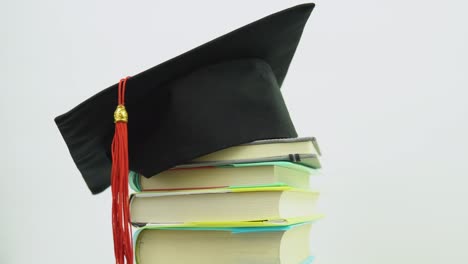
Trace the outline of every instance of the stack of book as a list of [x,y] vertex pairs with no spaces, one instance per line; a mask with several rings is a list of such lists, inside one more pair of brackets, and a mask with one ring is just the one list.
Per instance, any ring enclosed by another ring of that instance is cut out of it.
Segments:
[[311,263],[313,258],[310,254],[310,231],[312,223],[321,217],[315,209],[319,194],[314,188],[314,176],[319,174],[320,164],[319,160],[320,152],[315,138],[263,140],[224,149],[199,158],[191,162],[163,172],[150,178],[134,173],[130,173],[130,184],[135,193],[131,194],[130,205],[132,224],[140,229],[135,232],[134,245],[136,262],[141,264],[156,263],[271,263],[291,264]]

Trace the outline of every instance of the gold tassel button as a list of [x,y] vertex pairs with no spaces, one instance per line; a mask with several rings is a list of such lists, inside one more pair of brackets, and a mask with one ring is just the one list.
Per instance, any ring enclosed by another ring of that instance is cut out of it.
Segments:
[[118,105],[114,113],[114,123],[120,122],[124,122],[127,123],[128,121],[128,114],[126,110],[124,105]]

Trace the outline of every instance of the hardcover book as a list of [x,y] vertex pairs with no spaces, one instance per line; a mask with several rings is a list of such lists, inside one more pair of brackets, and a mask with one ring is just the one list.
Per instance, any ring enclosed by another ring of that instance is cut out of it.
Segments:
[[132,189],[138,192],[145,191],[162,191],[192,189],[240,187],[255,186],[279,186],[283,185],[301,189],[307,189],[311,187],[311,183],[317,175],[320,175],[319,170],[310,168],[305,166],[289,162],[263,162],[259,163],[251,163],[233,164],[221,166],[197,167],[188,169],[173,169],[162,172],[150,178],[143,177],[136,173],[130,173],[130,182]]
[[151,229],[147,228],[138,231],[135,237],[135,257],[138,264],[159,263],[170,263],[217,264],[221,263],[232,264],[300,264],[311,263],[313,259],[310,255],[310,245],[309,240],[311,227],[311,223],[302,223],[296,225],[266,228],[227,228],[223,227],[217,228],[156,228]]
[[181,168],[185,168],[205,166],[217,166],[230,164],[243,163],[265,162],[274,161],[285,161],[292,162],[315,168],[320,168],[321,166],[319,159],[321,153],[316,139],[312,137],[306,137],[302,138],[286,138],[259,140],[244,144],[230,147],[202,156],[176,167]]
[[137,226],[149,224],[171,224],[209,222],[251,222],[284,221],[289,218],[306,217],[316,215],[315,206],[319,196],[318,192],[293,189],[289,187],[278,187],[242,188],[222,189],[209,189],[185,191],[134,193],[130,199],[131,223]]

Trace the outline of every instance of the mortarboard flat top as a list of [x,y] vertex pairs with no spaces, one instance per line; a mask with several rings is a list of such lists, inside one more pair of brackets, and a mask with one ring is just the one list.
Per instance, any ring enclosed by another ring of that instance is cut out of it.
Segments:
[[[152,175],[206,154],[225,148],[261,139],[298,137],[281,94],[280,89],[301,36],[306,22],[315,4],[303,4],[282,11],[266,17],[218,38],[130,78],[127,83],[126,104],[129,113],[128,130],[129,158],[130,170],[146,175]],[[110,152],[112,139],[114,132],[113,113],[117,104],[117,83],[83,102],[68,112],[54,119],[68,147],[72,157],[91,191],[95,194],[105,190],[110,184],[110,173],[111,163]]]

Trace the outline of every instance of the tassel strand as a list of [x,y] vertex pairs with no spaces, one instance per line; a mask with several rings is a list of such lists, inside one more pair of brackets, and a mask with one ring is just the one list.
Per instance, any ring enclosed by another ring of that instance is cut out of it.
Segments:
[[112,219],[113,227],[114,249],[116,264],[133,264],[133,254],[129,207],[128,172],[129,174],[128,153],[128,132],[127,128],[128,116],[124,106],[125,98],[125,91],[128,77],[120,80],[118,87],[118,105],[114,114],[115,132],[112,144],[112,160],[111,179],[112,201]]

